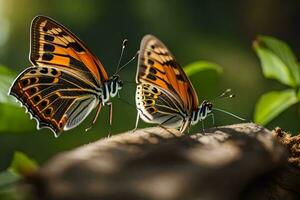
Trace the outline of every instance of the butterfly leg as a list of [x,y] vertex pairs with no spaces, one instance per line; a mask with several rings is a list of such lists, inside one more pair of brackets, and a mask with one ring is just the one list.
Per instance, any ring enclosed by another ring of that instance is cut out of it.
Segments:
[[217,129],[217,127],[215,123],[215,121],[214,114],[212,113],[206,116],[211,116],[212,118],[212,122],[215,129]]
[[132,131],[133,134],[136,130],[137,129],[140,116],[139,112],[137,112],[137,115],[135,127]]
[[109,127],[108,136],[106,137],[110,137],[111,135],[112,123],[113,111],[112,102],[108,102],[107,104],[109,107]]
[[211,115],[212,117],[213,126],[217,129],[217,127],[215,123],[215,120],[213,112]]
[[201,121],[202,125],[202,129],[203,133],[205,133],[204,122],[203,118]]
[[210,114],[206,116],[211,116],[212,118],[212,122],[214,127],[216,128],[215,122],[214,115],[213,113]]
[[97,120],[102,107],[102,104],[100,103],[98,103],[97,110],[96,114],[93,120],[91,125],[89,125],[91,126],[85,129],[86,132],[90,130],[96,122]]

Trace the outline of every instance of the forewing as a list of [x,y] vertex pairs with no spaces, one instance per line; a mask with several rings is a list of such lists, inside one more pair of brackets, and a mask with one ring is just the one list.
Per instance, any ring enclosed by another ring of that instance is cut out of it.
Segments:
[[137,83],[149,83],[164,89],[170,93],[174,96],[176,101],[183,106],[184,110],[190,113],[194,110],[197,109],[199,104],[197,95],[193,87],[185,73],[178,63],[176,62],[175,58],[172,54],[162,42],[155,37],[151,35],[146,35],[142,40],[139,54],[138,65],[137,78]]
[[99,91],[79,79],[76,75],[66,71],[64,71],[54,67],[39,67],[36,66],[28,68],[19,75],[11,87],[9,94],[18,99],[27,109],[31,116],[37,120],[38,124],[38,128],[46,127],[51,129],[57,137],[63,130],[65,130],[72,128],[80,124],[93,108],[97,105],[98,101],[97,96],[101,95],[101,91]]
[[91,85],[93,84],[99,86],[102,82],[107,80],[108,77],[101,63],[97,57],[72,33],[66,28],[60,24],[49,18],[44,16],[38,16],[33,19],[31,27],[31,46],[30,59],[33,65],[44,66],[55,66],[59,67],[63,70],[69,71],[84,79]]

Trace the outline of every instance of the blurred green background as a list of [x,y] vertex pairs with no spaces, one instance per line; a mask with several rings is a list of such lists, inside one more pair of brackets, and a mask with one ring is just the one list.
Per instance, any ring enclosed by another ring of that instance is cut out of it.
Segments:
[[[179,63],[183,66],[198,60],[206,60],[219,64],[223,69],[221,76],[211,72],[202,73],[191,78],[200,99],[212,99],[221,93],[227,88],[232,88],[237,97],[229,100],[221,100],[215,103],[216,106],[234,113],[251,121],[256,103],[260,95],[269,90],[280,90],[286,87],[273,80],[267,80],[263,77],[259,61],[252,48],[252,42],[258,34],[270,35],[286,41],[291,47],[299,60],[300,56],[300,1],[260,0],[229,1],[207,0],[187,0],[183,1],[159,0],[129,0],[125,1],[93,0],[54,0],[50,1],[28,0],[0,0],[0,65],[5,66],[15,72],[14,77],[31,64],[28,59],[30,26],[31,20],[37,15],[47,15],[64,25],[79,37],[100,59],[109,75],[115,71],[120,52],[122,40],[126,38],[129,40],[128,47],[125,51],[124,62],[130,59],[138,49],[141,38],[148,33],[154,34],[166,44],[176,57]],[[29,119],[29,115],[25,113],[23,108],[11,108],[15,105],[0,104],[0,170],[7,169],[14,151],[22,151],[40,163],[44,162],[56,153],[89,143],[106,136],[108,128],[108,108],[104,109],[92,130],[87,133],[83,130],[88,127],[94,114],[92,114],[78,127],[62,134],[59,138],[55,138],[49,130],[35,130],[36,122]],[[134,98],[135,84],[127,83],[121,92],[121,98],[131,103],[131,106],[115,98],[114,102],[113,125],[113,134],[129,130],[134,127],[136,115]],[[300,127],[298,109],[294,105],[266,126],[271,129],[278,126],[292,133],[299,133]],[[127,66],[120,74],[123,80],[134,82],[136,69],[136,61]],[[236,119],[221,113],[215,113],[216,125],[223,125],[240,122]],[[212,125],[209,118],[205,123],[207,128]],[[192,130],[201,130],[201,123]],[[140,127],[148,126],[141,122]]]

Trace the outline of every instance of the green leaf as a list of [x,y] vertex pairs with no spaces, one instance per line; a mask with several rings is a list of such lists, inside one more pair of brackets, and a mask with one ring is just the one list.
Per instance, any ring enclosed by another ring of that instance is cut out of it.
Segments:
[[31,120],[30,119],[28,114],[25,114],[25,109],[20,107],[20,104],[16,102],[14,98],[8,95],[8,92],[15,77],[15,73],[14,73],[7,68],[3,66],[0,66],[0,114],[1,112],[0,119],[1,123],[0,124],[0,133],[31,133],[34,129],[35,131],[35,122]]
[[223,70],[222,69],[219,65],[211,62],[205,61],[198,61],[191,63],[184,67],[184,70],[187,75],[187,76],[191,76],[205,70],[213,70],[217,72],[219,74],[221,74]]
[[264,75],[269,78],[274,78],[285,84],[293,87],[300,86],[300,70],[295,56],[288,45],[284,42],[275,38],[267,36],[259,36],[257,40],[254,43],[254,47],[261,61],[263,69]]
[[36,162],[29,158],[24,154],[20,152],[15,152],[15,153],[12,160],[11,165],[8,169],[0,173],[0,199],[4,197],[6,198],[8,197],[12,197],[15,195],[11,195],[17,191],[14,190],[17,182],[22,179],[22,176],[26,176],[32,173],[37,170],[38,166],[37,166]]
[[[0,173],[0,199],[15,200],[28,199],[32,199],[30,195],[27,190],[21,191],[18,188],[18,183],[22,178],[22,174],[23,176],[27,175],[35,170],[37,165],[25,155],[19,152],[16,152],[14,156],[12,163],[12,167]],[[20,173],[22,172],[23,174]]]
[[6,103],[0,103],[0,122],[1,120],[0,127],[0,134],[6,134],[11,133],[24,134],[31,133],[36,131],[36,123],[35,121],[30,119],[29,114],[25,114],[25,109],[20,106],[20,104],[14,105]]
[[0,103],[5,103],[16,104],[13,98],[14,97],[9,96],[8,93],[10,87],[14,79],[15,75],[13,72],[3,66],[0,66]]
[[256,105],[256,107],[254,116],[254,120],[256,123],[264,125],[268,123],[276,117],[282,112],[292,105],[298,102],[299,100],[298,101],[295,91],[296,90],[290,89],[282,91],[275,91],[269,92],[261,96],[261,97]]
[[288,68],[284,62],[277,56],[271,51],[258,45],[254,44],[254,47],[257,54],[260,59],[264,76],[268,78],[272,78],[277,80],[284,84],[294,87],[296,86],[296,83]]
[[11,161],[11,165],[8,170],[18,175],[25,176],[29,175],[36,171],[38,168],[38,166],[35,160],[29,158],[28,156],[21,152],[15,152],[13,158],[12,163]]

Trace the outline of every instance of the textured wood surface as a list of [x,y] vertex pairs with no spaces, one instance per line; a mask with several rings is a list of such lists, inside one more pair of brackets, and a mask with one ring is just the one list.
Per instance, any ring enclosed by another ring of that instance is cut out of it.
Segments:
[[50,160],[33,176],[28,179],[38,199],[50,199],[61,200],[70,199],[75,200],[79,199],[126,200],[144,199],[149,200],[186,200],[203,199],[207,200],[262,199],[297,199],[300,195],[299,191],[295,190],[294,184],[299,184],[299,180],[290,181],[296,177],[290,175],[299,172],[297,165],[288,165],[288,159],[289,153],[283,143],[283,134],[276,131],[272,132],[262,127],[252,123],[244,123],[210,129],[203,133],[184,135],[175,130],[169,130],[158,127],[148,128],[116,135],[109,138],[102,139],[98,141],[58,155]]

